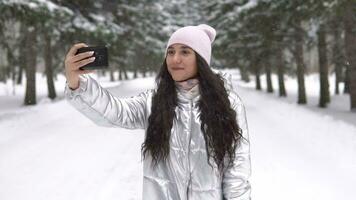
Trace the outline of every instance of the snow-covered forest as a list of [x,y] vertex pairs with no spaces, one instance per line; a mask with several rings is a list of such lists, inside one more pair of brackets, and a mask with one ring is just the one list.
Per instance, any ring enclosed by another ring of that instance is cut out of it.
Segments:
[[[356,108],[356,86],[355,25],[356,20],[355,1],[351,0],[295,1],[273,0],[248,0],[192,1],[188,0],[178,1],[161,0],[157,1],[129,0],[112,1],[110,0],[94,1],[38,0],[0,0],[0,83],[13,85],[27,84],[23,102],[25,106],[36,104],[36,72],[41,72],[47,77],[48,95],[49,99],[55,99],[57,94],[53,79],[63,72],[63,64],[64,56],[70,46],[77,42],[84,42],[90,45],[106,45],[109,49],[110,69],[101,73],[110,73],[111,81],[128,79],[127,72],[134,72],[134,79],[139,72],[144,76],[156,72],[162,62],[166,39],[177,27],[202,23],[208,23],[219,30],[213,51],[213,66],[220,68],[240,68],[243,80],[250,81],[249,74],[254,75],[256,89],[261,90],[261,74],[267,74],[267,92],[278,92],[280,97],[288,96],[288,90],[285,86],[284,76],[297,77],[298,87],[297,104],[308,104],[307,86],[305,82],[305,74],[319,73],[320,83],[319,107],[327,107],[331,100],[330,95],[343,93],[350,94],[350,110]],[[272,85],[271,74],[278,74],[278,85]],[[330,82],[329,77],[333,73],[336,81]],[[120,72],[118,77],[112,76],[115,71]],[[330,85],[335,85],[334,90],[330,91]],[[25,82],[23,76],[28,77]]]
[[208,24],[215,28],[217,33],[212,52],[212,68],[232,74],[234,86],[245,104],[250,129],[252,169],[252,198],[258,200],[300,199],[313,200],[350,200],[354,198],[353,186],[356,182],[356,0],[190,0],[95,0],[0,0],[0,200],[37,199],[125,199],[140,200],[142,190],[142,164],[140,160],[140,147],[143,141],[143,130],[110,129],[96,126],[77,112],[65,101],[63,93],[65,85],[64,60],[66,53],[73,44],[83,41],[91,46],[106,45],[109,53],[109,70],[97,70],[92,76],[102,85],[118,97],[128,97],[154,87],[154,78],[164,59],[165,46],[170,35],[177,28],[188,25]]

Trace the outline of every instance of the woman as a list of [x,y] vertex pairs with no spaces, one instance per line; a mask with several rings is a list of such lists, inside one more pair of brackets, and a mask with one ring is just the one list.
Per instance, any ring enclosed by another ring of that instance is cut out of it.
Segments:
[[204,24],[197,26],[188,26],[179,29],[171,35],[166,48],[166,56],[159,73],[156,78],[157,88],[142,93],[137,96],[129,98],[116,98],[108,91],[100,86],[94,79],[86,74],[92,71],[79,71],[80,67],[94,60],[87,58],[91,53],[85,53],[74,55],[77,49],[86,44],[75,44],[67,54],[65,63],[67,82],[65,93],[68,100],[74,107],[98,125],[113,127],[114,126],[132,129],[140,128],[145,129],[145,140],[142,146],[142,152],[144,164],[143,199],[152,200],[210,200],[235,199],[241,200],[250,199],[250,152],[248,131],[244,107],[240,99],[233,89],[230,78],[220,73],[215,73],[210,69],[211,45],[215,38],[216,32],[212,27]]

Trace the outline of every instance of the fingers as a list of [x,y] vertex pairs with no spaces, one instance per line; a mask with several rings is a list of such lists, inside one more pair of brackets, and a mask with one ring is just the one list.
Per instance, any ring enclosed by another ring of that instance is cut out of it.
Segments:
[[84,59],[77,62],[73,63],[73,68],[71,69],[75,70],[78,70],[79,68],[92,62],[95,60],[95,57],[89,57],[91,58]]
[[94,51],[88,51],[90,52],[86,52],[78,54],[68,59],[72,60],[70,61],[72,62],[76,62],[84,59],[85,58],[92,56],[94,53]]
[[71,70],[75,67],[75,66],[74,62],[79,60],[73,60],[73,57],[75,57],[75,54],[79,48],[85,47],[88,46],[84,43],[78,43],[74,45],[73,45],[67,54],[65,58],[65,68]]
[[75,55],[78,49],[83,47],[87,47],[87,45],[83,43],[79,43],[74,45],[73,46],[69,51],[65,59],[65,68],[67,79],[75,79],[70,77],[76,77],[81,74],[86,74],[96,72],[93,70],[81,70],[80,68],[88,64],[93,62],[95,59],[95,57],[91,57],[94,53],[93,51],[89,52],[85,52]]
[[78,43],[74,45],[73,45],[67,54],[67,56],[74,56],[78,49],[83,47],[87,47],[89,46],[84,43]]

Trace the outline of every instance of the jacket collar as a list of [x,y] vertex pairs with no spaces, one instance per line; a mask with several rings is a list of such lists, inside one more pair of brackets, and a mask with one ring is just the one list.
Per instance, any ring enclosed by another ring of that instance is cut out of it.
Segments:
[[[194,107],[195,107],[200,98],[199,84],[196,84],[191,90],[187,91],[183,90],[185,89],[180,89],[177,87],[176,86],[177,92],[178,104],[188,104],[192,102]],[[232,78],[231,74],[219,71],[220,70],[212,70],[216,73],[222,76],[223,77],[224,85],[227,91],[233,90],[232,79]]]
[[195,107],[197,102],[200,98],[199,84],[196,85],[188,91],[185,90],[180,88],[177,88],[177,92],[178,104],[188,104],[193,103],[194,108]]

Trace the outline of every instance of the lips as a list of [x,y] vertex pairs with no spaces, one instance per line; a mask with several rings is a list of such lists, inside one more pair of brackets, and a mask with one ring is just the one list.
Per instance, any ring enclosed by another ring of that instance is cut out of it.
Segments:
[[184,68],[174,67],[172,67],[172,70],[184,70]]

